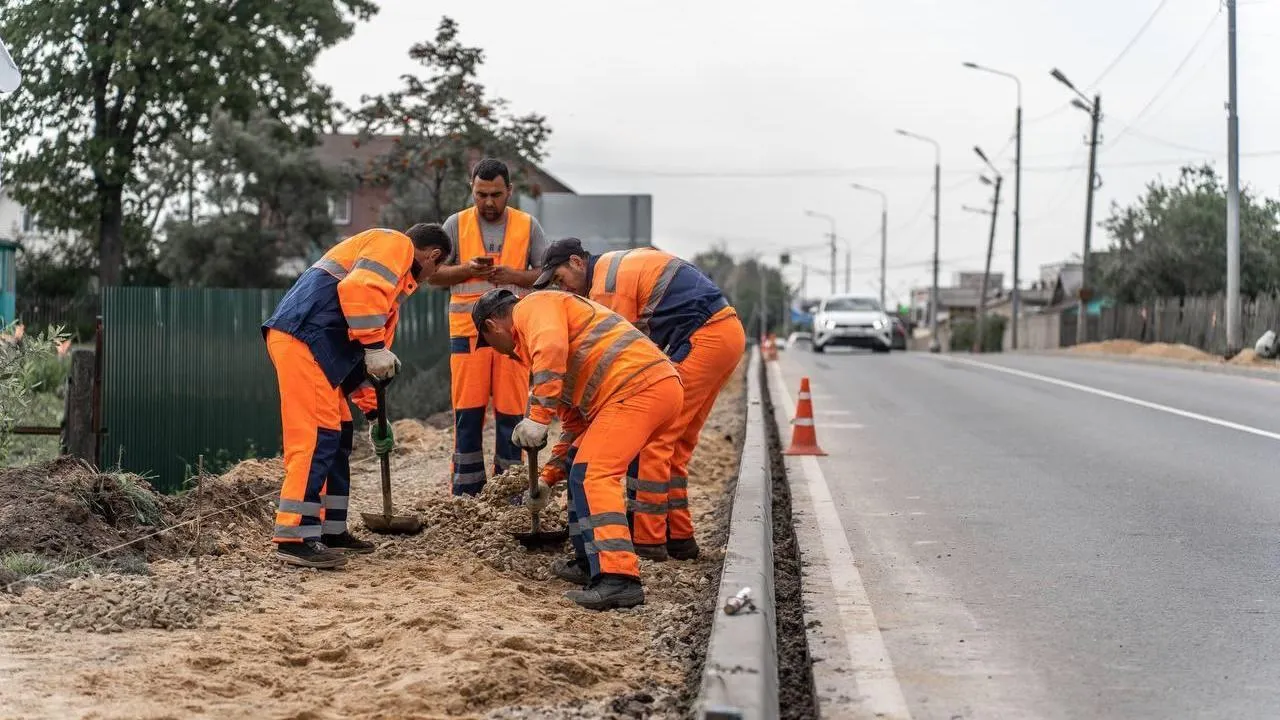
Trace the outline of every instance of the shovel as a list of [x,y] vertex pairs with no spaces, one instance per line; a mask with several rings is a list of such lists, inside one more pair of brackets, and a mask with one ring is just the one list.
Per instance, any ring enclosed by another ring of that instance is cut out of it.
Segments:
[[[390,475],[390,454],[381,454],[381,485],[383,504],[382,514],[372,513],[362,513],[363,522],[367,529],[377,534],[416,534],[422,530],[422,520],[416,515],[393,515],[392,510]],[[374,380],[377,405],[377,421],[381,432],[385,435],[387,430],[385,390],[386,381]]]
[[[531,511],[531,532],[513,533],[519,543],[527,549],[552,548],[560,546],[569,538],[569,533],[567,528],[551,531],[542,531],[540,527],[540,517],[538,511]],[[539,491],[539,470],[537,460],[538,449],[528,448],[526,452],[528,468],[529,492],[531,496]],[[549,492],[549,488],[542,491]]]

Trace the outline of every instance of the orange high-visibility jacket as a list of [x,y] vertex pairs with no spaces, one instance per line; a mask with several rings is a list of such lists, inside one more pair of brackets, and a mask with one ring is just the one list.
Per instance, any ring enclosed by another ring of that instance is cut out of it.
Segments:
[[363,375],[363,351],[367,348],[390,347],[394,338],[400,304],[418,288],[413,274],[414,250],[410,237],[398,231],[378,228],[362,232],[337,244],[305,272],[285,296],[270,319],[263,326],[263,332],[270,328],[289,334],[306,343],[331,384],[353,394],[352,398],[362,410],[369,412],[373,394]]
[[[493,260],[497,264],[519,270],[525,270],[529,263],[528,253],[532,226],[532,215],[508,207],[505,231],[501,253]],[[477,333],[470,315],[472,306],[479,297],[496,286],[483,279],[477,278],[452,286],[449,310],[450,337],[474,337]],[[457,257],[459,264],[467,264],[473,259],[487,255],[479,222],[478,210],[473,206],[458,214],[458,246]],[[509,285],[502,285],[520,297],[529,291],[525,288]]]
[[564,406],[575,407],[589,422],[608,402],[622,400],[666,377],[678,377],[675,367],[652,342],[617,314],[599,304],[572,294],[558,291],[539,291],[526,296],[515,305],[512,314],[516,354],[531,371],[531,393],[528,416],[536,422],[550,424]]

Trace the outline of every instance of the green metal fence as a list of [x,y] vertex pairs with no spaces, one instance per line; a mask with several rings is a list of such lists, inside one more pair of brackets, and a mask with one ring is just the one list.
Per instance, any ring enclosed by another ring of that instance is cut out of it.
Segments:
[[[169,492],[181,489],[202,453],[213,468],[252,455],[269,458],[281,451],[280,409],[276,378],[259,328],[284,294],[279,290],[186,289],[122,287],[106,289],[103,296],[104,362],[102,464],[149,475],[158,488]],[[388,393],[394,417],[422,415],[437,409],[430,404],[448,396],[446,293],[424,289],[403,304],[394,346],[405,367]]]

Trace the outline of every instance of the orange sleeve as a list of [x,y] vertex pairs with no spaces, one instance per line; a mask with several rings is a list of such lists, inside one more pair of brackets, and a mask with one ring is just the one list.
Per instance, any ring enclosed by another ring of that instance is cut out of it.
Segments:
[[568,358],[568,328],[566,311],[562,302],[552,297],[548,302],[536,297],[532,303],[527,299],[517,303],[513,311],[513,321],[527,350],[526,356],[530,358],[531,390],[528,418],[547,426],[556,417],[560,404]]
[[413,242],[402,233],[385,231],[376,234],[369,239],[346,277],[338,283],[339,302],[350,329],[350,337],[366,347],[381,348],[387,345],[387,327],[396,303],[399,281],[409,270],[413,261]]
[[370,382],[366,380],[351,393],[348,397],[366,417],[377,410],[376,392]]
[[541,476],[544,483],[548,485],[553,485],[565,479],[569,473],[568,460],[569,452],[587,428],[588,424],[586,420],[577,409],[561,405],[559,413],[562,429],[561,435],[553,448],[549,459],[542,469]]

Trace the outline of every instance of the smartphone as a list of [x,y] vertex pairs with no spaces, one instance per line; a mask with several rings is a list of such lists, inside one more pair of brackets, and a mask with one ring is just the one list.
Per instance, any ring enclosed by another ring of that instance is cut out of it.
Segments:
[[489,266],[491,266],[495,263],[493,257],[489,256],[479,256],[474,259],[478,264]]

